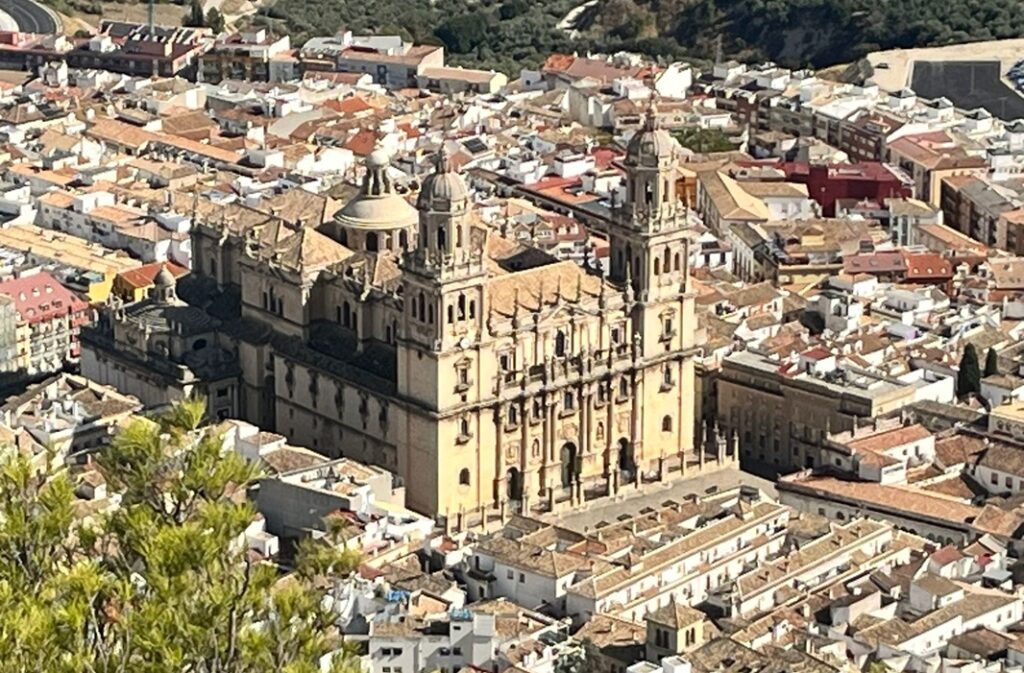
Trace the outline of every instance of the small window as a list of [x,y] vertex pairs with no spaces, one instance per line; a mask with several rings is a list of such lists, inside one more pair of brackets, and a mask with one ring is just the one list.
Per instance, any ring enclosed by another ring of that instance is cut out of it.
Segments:
[[662,432],[672,432],[672,420],[671,416],[667,415],[662,418]]
[[507,579],[512,580],[516,579],[515,578],[515,574],[513,570],[507,570]]
[[519,573],[519,583],[525,583],[525,574],[523,573]]
[[467,468],[463,468],[460,472],[459,477],[459,484],[463,486],[470,486],[470,472]]

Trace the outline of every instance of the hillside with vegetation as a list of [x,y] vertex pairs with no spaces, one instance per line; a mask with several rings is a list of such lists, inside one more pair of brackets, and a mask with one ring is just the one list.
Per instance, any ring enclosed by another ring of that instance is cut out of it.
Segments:
[[571,52],[633,50],[664,58],[712,59],[720,48],[722,57],[750,61],[772,60],[788,67],[821,67],[853,61],[872,50],[937,45],[977,40],[1024,36],[1024,12],[1001,0],[965,0],[953,3],[936,0],[722,0],[603,0],[581,15],[574,38],[556,26],[581,0],[379,0],[368,4],[359,0],[279,0],[259,18],[291,33],[297,42],[313,35],[327,35],[344,26],[356,32],[397,33],[418,43],[443,44],[453,64],[496,69],[516,76],[522,67],[536,67],[552,51]]
[[311,36],[332,34],[342,27],[357,33],[398,34],[416,43],[445,45],[449,63],[471,67],[490,68],[517,75],[520,68],[540,64],[551,51],[572,50],[574,46],[566,34],[556,28],[557,23],[576,4],[576,0],[556,0],[549,2],[534,0],[504,0],[500,2],[469,2],[462,0],[378,0],[370,4],[359,0],[278,0],[268,13],[271,19],[282,22],[297,43]]

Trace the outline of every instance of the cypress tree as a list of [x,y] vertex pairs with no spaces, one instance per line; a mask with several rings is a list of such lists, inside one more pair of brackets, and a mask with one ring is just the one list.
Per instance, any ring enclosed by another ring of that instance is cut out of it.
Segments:
[[986,361],[984,369],[984,376],[986,377],[999,374],[998,361],[998,357],[994,348],[990,347],[986,356]]
[[965,348],[960,363],[957,378],[957,394],[962,397],[972,393],[980,393],[981,371],[976,349],[973,344],[968,344]]

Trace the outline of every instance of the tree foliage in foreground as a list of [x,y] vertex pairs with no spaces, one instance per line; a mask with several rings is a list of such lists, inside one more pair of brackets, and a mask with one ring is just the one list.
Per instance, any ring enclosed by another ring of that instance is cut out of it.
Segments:
[[280,582],[275,566],[252,559],[240,537],[255,513],[244,497],[245,487],[256,476],[238,455],[222,453],[221,438],[201,425],[203,403],[187,401],[155,421],[132,420],[97,459],[110,493],[124,494],[120,508],[84,519],[76,515],[74,488],[68,473],[35,474],[26,459],[10,451],[0,462],[0,671],[175,673],[318,672],[321,658],[333,651],[335,671],[357,671],[356,659],[341,644],[314,584],[328,575],[349,574],[359,561],[351,553],[337,554],[325,546],[306,544],[296,560],[301,572]]

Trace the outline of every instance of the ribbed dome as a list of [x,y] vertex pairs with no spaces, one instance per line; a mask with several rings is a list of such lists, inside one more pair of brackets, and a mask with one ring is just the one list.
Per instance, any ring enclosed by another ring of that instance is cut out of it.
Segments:
[[652,98],[647,112],[643,128],[634,134],[627,145],[626,163],[630,165],[641,165],[654,166],[673,157],[678,144],[672,136],[665,130],[660,128],[657,119],[657,111]]
[[443,147],[438,153],[435,162],[436,170],[424,180],[417,202],[417,207],[422,210],[449,210],[452,204],[467,200],[469,195],[469,191],[464,181],[452,168],[446,151]]
[[165,264],[154,278],[154,287],[158,289],[162,289],[175,286],[176,284],[176,280],[173,274]]
[[382,230],[404,228],[414,225],[418,220],[418,212],[404,198],[395,192],[387,172],[390,165],[390,158],[383,148],[378,147],[366,159],[366,173],[359,193],[340,210],[335,219],[341,226],[354,229],[378,229]]

